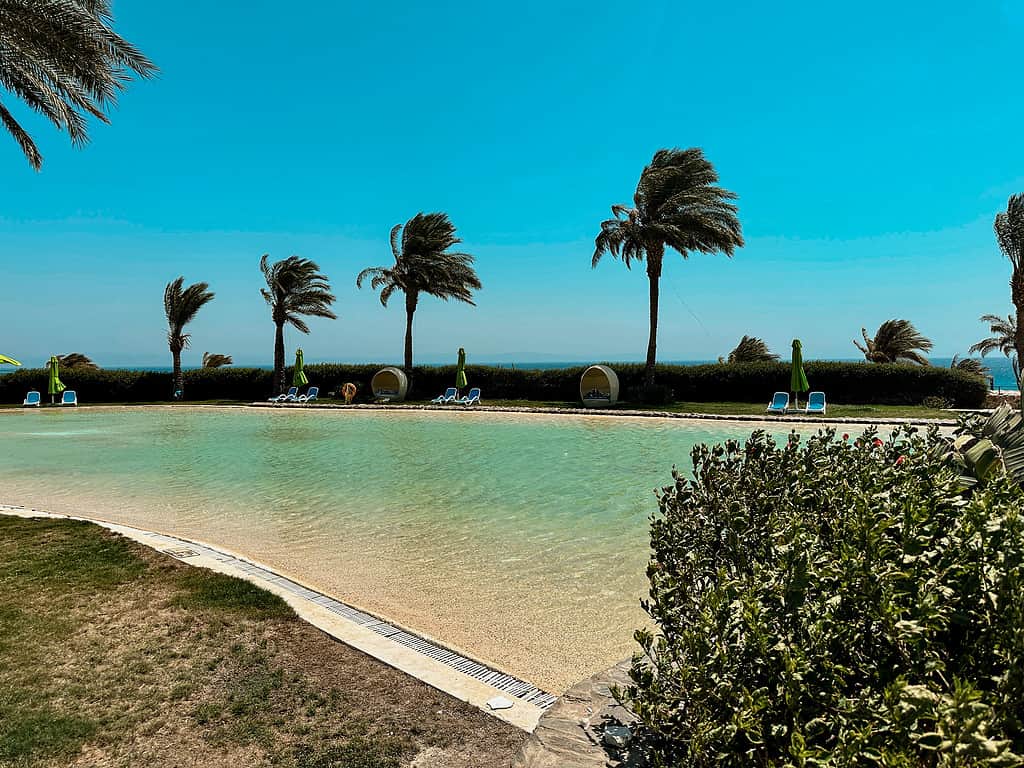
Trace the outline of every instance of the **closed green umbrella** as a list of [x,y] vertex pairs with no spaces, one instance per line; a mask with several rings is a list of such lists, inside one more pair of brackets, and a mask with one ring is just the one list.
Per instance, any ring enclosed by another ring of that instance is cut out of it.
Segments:
[[795,400],[797,408],[799,404],[798,397],[800,392],[805,392],[809,390],[809,386],[803,366],[802,349],[802,345],[799,339],[794,339],[792,343],[792,360],[790,390],[796,395]]
[[61,393],[65,390],[65,386],[61,381],[59,377],[59,364],[56,356],[51,356],[47,366],[49,370],[48,392],[51,396],[51,404],[55,402],[55,396]]
[[20,366],[21,363],[8,356],[0,354],[0,364],[6,364],[14,366]]
[[302,349],[297,349],[295,364],[292,380],[292,386],[297,387],[305,386],[308,382],[308,379],[305,374],[303,368],[303,353]]
[[460,347],[458,351],[458,358],[456,376],[456,386],[458,390],[467,386],[467,379],[465,371],[466,355],[464,348]]

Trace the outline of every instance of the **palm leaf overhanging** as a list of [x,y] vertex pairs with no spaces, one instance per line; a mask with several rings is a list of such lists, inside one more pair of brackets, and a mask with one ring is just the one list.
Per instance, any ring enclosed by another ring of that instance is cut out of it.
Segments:
[[385,307],[395,291],[403,292],[406,300],[407,320],[404,361],[407,372],[412,366],[412,322],[420,294],[427,294],[443,300],[454,300],[476,306],[472,294],[482,286],[474,268],[475,259],[471,254],[448,250],[462,242],[446,213],[417,213],[405,223],[393,226],[389,238],[395,265],[371,267],[361,271],[355,280],[358,288],[368,279],[371,290],[380,290],[379,299]]
[[[1015,323],[1011,323],[1014,354],[1011,358],[1019,389],[1023,387],[1022,368],[1024,364],[1024,193],[1011,196],[1008,201],[1006,212],[1001,212],[995,217],[994,228],[998,244],[1002,252],[1010,262],[1012,269],[1010,282],[1012,302],[1015,308]],[[1021,397],[1021,408],[1024,413],[1024,397]]]
[[921,334],[910,321],[902,319],[892,319],[882,323],[872,339],[868,335],[866,329],[862,328],[863,345],[854,339],[854,344],[865,356],[867,361],[875,363],[885,363],[908,362],[920,365],[929,365],[929,361],[922,353],[930,351],[933,347],[933,342]]
[[167,342],[172,355],[174,397],[180,397],[183,390],[183,375],[181,365],[181,352],[190,346],[191,335],[184,332],[185,327],[195,318],[201,308],[214,298],[214,293],[210,292],[208,283],[202,282],[185,287],[183,277],[179,277],[165,286],[164,303],[165,313],[168,325]]
[[727,363],[776,362],[780,361],[780,356],[772,353],[762,339],[744,335],[738,344],[729,354],[727,359]]
[[[114,32],[109,0],[0,0],[0,87],[51,122],[59,130],[66,131],[74,145],[84,145],[88,140],[88,116],[109,122],[107,114],[133,74],[145,78],[153,76],[157,68],[137,48]],[[42,163],[42,156],[33,138],[4,103],[0,100],[0,122],[18,143],[32,167],[38,170]]]
[[268,287],[261,289],[261,294],[270,308],[275,326],[275,353],[274,386],[277,391],[282,391],[285,383],[285,353],[283,337],[283,329],[286,323],[305,335],[311,331],[303,317],[319,317],[336,320],[336,314],[330,309],[336,298],[332,292],[328,277],[320,272],[320,268],[314,261],[294,255],[271,264],[267,253],[260,259],[260,268]]
[[743,242],[734,193],[718,186],[718,173],[699,148],[659,150],[642,172],[634,196],[633,207],[619,204],[611,206],[613,218],[603,221],[595,242],[592,266],[596,267],[603,255],[610,254],[630,268],[634,261],[646,261],[646,269],[650,284],[650,327],[645,373],[645,382],[652,385],[656,358],[659,288],[665,248],[671,248],[686,259],[691,252],[710,253],[721,252],[730,257]]
[[1016,347],[1016,340],[1017,324],[1015,314],[1011,312],[1005,319],[997,315],[991,314],[982,315],[980,320],[990,326],[990,336],[971,346],[969,353],[980,353],[983,358],[989,353],[997,350],[1011,360],[1012,368],[1020,390],[1022,382],[1020,360]]

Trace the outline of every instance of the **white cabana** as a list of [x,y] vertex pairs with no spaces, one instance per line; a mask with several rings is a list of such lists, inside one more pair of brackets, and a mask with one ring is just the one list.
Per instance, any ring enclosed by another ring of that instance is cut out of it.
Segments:
[[588,407],[604,407],[617,402],[619,394],[619,382],[616,373],[609,367],[602,365],[593,365],[585,370],[580,381],[580,394],[583,404]]
[[403,401],[408,391],[408,380],[405,373],[401,369],[393,367],[386,367],[377,372],[373,377],[371,383],[371,389],[375,398],[379,400],[390,401]]

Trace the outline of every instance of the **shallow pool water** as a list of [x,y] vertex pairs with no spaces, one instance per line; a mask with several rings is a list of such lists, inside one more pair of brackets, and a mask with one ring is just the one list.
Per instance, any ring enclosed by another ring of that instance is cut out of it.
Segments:
[[756,425],[674,420],[460,412],[316,411],[164,407],[154,408],[17,411],[0,414],[0,502],[103,518],[210,542],[262,561],[356,605],[384,615],[557,692],[586,675],[613,663],[633,651],[632,630],[645,620],[638,601],[644,593],[648,517],[657,509],[653,489],[669,482],[672,464],[687,465],[694,443],[746,437]]

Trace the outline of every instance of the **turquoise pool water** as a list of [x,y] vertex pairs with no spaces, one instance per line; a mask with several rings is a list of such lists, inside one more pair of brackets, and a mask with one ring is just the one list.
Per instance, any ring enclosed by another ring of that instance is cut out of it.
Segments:
[[114,520],[214,543],[268,563],[355,604],[384,615],[557,691],[632,652],[631,631],[645,620],[637,600],[644,594],[648,518],[656,509],[653,488],[669,483],[672,464],[686,465],[694,443],[746,436],[755,425],[669,420],[458,412],[312,411],[174,407],[22,411],[0,413],[0,501]]

